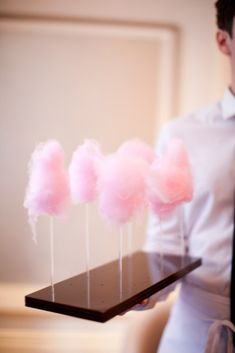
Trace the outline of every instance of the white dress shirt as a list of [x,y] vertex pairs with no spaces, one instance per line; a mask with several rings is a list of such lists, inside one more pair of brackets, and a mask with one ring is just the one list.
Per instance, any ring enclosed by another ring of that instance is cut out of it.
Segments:
[[[173,120],[164,127],[157,143],[157,154],[162,153],[172,138],[181,138],[187,146],[189,157],[192,167],[194,182],[194,195],[192,201],[183,205],[181,211],[183,215],[183,228],[189,255],[202,258],[204,264],[186,277],[186,282],[209,292],[229,297],[230,285],[233,227],[234,198],[235,190],[235,98],[228,88],[222,100],[211,106],[183,118]],[[180,236],[181,229],[179,219],[179,211],[176,210],[173,214],[162,221],[163,234],[161,234],[158,220],[154,215],[150,217],[145,246],[146,251],[158,251],[162,247],[165,253],[180,253]]]
[[[180,236],[182,230],[185,237],[188,253],[192,256],[201,257],[203,262],[202,266],[187,275],[182,281],[180,291],[163,334],[158,353],[216,353],[235,352],[232,342],[232,334],[235,330],[235,326],[230,321],[230,284],[232,251],[235,184],[235,99],[230,90],[226,90],[223,99],[214,105],[183,118],[171,122],[164,127],[157,144],[157,153],[163,152],[171,138],[181,138],[186,144],[192,168],[194,180],[194,196],[191,202],[183,205],[181,209],[165,219],[160,227],[157,217],[151,216],[150,218],[145,247],[146,251],[158,251],[162,250],[167,253],[181,253]],[[149,300],[154,302],[155,298]]]

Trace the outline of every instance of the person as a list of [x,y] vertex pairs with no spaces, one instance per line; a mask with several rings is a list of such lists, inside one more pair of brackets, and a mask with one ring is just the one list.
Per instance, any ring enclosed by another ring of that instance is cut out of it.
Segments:
[[[235,168],[235,0],[218,0],[215,4],[217,15],[217,26],[216,41],[221,52],[227,56],[230,64],[231,72],[231,82],[220,101],[208,107],[183,118],[176,119],[164,126],[157,143],[157,152],[162,154],[171,138],[181,138],[187,147],[193,172],[194,184],[194,197],[190,203],[185,203],[182,207],[184,233],[187,246],[185,252],[194,257],[202,258],[202,266],[189,274],[182,280],[180,290],[162,337],[158,353],[195,353],[210,352],[217,353],[235,352],[232,340],[232,334],[235,330],[234,326],[230,320],[230,287],[234,222]],[[180,232],[179,212],[175,212],[162,222],[163,234],[159,237],[161,231],[156,218],[150,217],[145,246],[146,251],[158,251],[162,246],[165,253],[179,253],[180,249],[179,242],[176,235]]]

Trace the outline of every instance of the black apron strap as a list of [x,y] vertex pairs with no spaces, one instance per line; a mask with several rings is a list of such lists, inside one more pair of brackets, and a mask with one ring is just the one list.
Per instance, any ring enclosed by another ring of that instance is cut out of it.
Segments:
[[[230,299],[231,317],[231,321],[235,326],[235,210],[234,213],[234,228],[233,235],[232,254],[232,261],[231,278],[231,282],[230,295]],[[233,336],[233,341],[235,346],[235,333]]]

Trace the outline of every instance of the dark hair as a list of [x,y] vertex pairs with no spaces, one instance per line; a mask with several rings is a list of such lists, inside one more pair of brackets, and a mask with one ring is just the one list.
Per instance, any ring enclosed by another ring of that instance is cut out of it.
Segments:
[[218,28],[224,30],[229,33],[230,36],[232,37],[233,20],[235,15],[235,0],[217,0],[215,4],[216,10],[216,14],[217,24]]

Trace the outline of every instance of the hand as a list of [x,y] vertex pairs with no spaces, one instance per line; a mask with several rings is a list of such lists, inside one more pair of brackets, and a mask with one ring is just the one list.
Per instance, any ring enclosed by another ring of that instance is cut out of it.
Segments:
[[139,303],[135,305],[129,309],[120,314],[121,316],[130,311],[138,311],[145,310],[147,306],[149,303],[149,298],[147,298],[143,300]]

